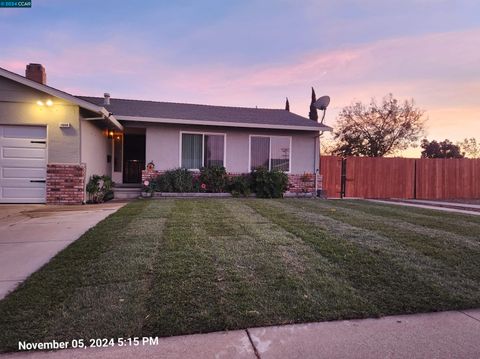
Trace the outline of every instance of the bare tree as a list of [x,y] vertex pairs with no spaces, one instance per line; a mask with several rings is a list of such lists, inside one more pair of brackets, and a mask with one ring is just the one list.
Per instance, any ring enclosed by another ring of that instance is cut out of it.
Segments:
[[320,149],[321,155],[335,155],[336,145],[335,141],[330,137],[321,137],[320,145]]
[[390,94],[383,98],[380,104],[373,97],[369,105],[358,102],[343,108],[338,117],[333,135],[336,142],[334,154],[345,156],[357,156],[380,157],[391,154],[417,144],[419,139],[423,133],[424,125],[424,111],[416,107],[413,100],[401,103]]
[[457,144],[462,150],[467,158],[480,158],[480,144],[476,139],[472,137],[473,138],[465,138],[462,142],[458,142]]

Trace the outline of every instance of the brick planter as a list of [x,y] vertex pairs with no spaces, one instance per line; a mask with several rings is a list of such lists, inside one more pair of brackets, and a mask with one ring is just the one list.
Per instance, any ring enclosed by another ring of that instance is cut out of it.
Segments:
[[[311,173],[307,173],[303,174],[288,174],[289,182],[289,187],[287,191],[291,193],[299,194],[306,193],[311,193],[315,194],[315,175]],[[322,189],[322,176],[317,174],[317,189]]]
[[46,200],[47,204],[82,204],[84,200],[84,191],[86,167],[84,164],[80,165],[76,164],[47,164],[46,193]]
[[168,192],[155,192],[153,195],[154,198],[209,198],[229,198],[233,196],[229,193],[212,193],[190,192],[176,193]]

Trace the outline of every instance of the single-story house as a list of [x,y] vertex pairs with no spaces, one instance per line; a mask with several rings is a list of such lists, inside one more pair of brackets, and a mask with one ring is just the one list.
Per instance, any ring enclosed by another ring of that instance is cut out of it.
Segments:
[[[116,184],[134,184],[153,174],[145,170],[146,163],[155,163],[155,173],[180,167],[194,171],[203,166],[222,165],[232,174],[247,173],[259,166],[286,171],[290,180],[290,191],[321,189],[321,179],[318,174],[319,160],[319,132],[332,130],[329,127],[282,109],[247,108],[118,99],[106,94],[102,97],[75,96],[47,85],[45,69],[41,64],[28,64],[25,77],[0,67],[0,203],[42,203],[75,204],[84,202],[86,198],[85,185],[93,174],[110,175]],[[316,178],[308,183],[304,178]]]

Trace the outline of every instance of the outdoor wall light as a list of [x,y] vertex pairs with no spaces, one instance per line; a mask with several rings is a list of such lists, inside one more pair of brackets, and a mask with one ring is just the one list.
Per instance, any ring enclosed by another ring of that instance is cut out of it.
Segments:
[[113,130],[105,129],[103,133],[104,133],[105,136],[109,139],[114,139],[114,136],[115,134]]
[[46,105],[46,106],[50,107],[53,106],[54,103],[53,102],[51,99],[49,99],[44,102],[45,101],[38,100],[36,103],[37,105],[42,107]]

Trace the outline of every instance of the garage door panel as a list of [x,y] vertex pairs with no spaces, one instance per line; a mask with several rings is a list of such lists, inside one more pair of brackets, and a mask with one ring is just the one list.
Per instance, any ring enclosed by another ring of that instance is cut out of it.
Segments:
[[45,160],[37,159],[2,159],[4,160],[0,160],[1,162],[0,167],[5,168],[41,168],[45,170],[46,166],[46,162]]
[[37,179],[45,179],[46,173],[44,168],[39,168],[9,167],[2,167],[2,179],[20,179],[24,178]]
[[46,139],[46,127],[38,126],[3,126],[2,137],[6,138],[41,139]]
[[17,147],[38,148],[46,148],[46,140],[44,139],[29,139],[7,138],[1,138],[3,146],[8,147]]
[[7,203],[44,203],[46,198],[46,186],[45,182],[46,176],[46,128],[39,126],[0,126],[0,202]]
[[45,182],[39,182],[45,180],[43,179],[34,179],[36,178],[28,179],[23,179],[9,178],[11,179],[6,178],[8,179],[3,179],[2,184],[2,188],[15,188],[13,187],[20,188],[44,188],[45,186]]
[[44,163],[45,155],[45,148],[31,148],[9,147],[3,147],[2,152],[2,157],[5,159],[42,159]]
[[3,202],[10,203],[44,203],[45,193],[45,188],[34,188],[12,187],[2,187],[2,198]]

